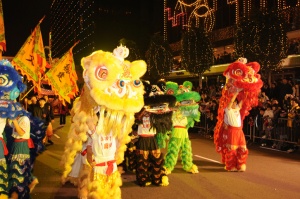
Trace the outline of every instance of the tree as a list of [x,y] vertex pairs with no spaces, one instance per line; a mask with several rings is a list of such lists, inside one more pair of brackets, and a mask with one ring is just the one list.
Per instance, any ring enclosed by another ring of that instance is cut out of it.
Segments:
[[205,71],[209,70],[213,63],[214,58],[212,46],[209,38],[207,33],[204,29],[200,28],[198,28],[192,27],[194,28],[190,28],[185,32],[183,33],[182,40],[182,50],[181,54],[182,62],[182,66],[189,72],[195,74],[199,76],[199,83],[200,89],[202,86],[202,76]]
[[127,58],[126,59],[130,61],[138,60],[142,59],[141,56],[140,50],[139,49],[137,45],[134,41],[125,39],[126,38],[122,38],[119,42],[120,45],[126,46],[129,50],[129,54]]
[[146,53],[147,71],[146,75],[145,76],[149,78],[152,81],[156,81],[164,77],[171,72],[173,65],[173,54],[171,49],[168,43],[164,40],[162,36],[158,34],[155,34],[151,39],[149,48]]
[[270,81],[271,75],[271,71],[275,71],[282,68],[282,63],[283,59],[287,57],[287,52],[288,48],[287,43],[287,25],[283,15],[276,9],[272,9],[268,12],[257,11],[253,13],[249,19],[243,18],[238,25],[235,37],[235,44],[236,52],[238,56],[247,58],[248,62],[257,61],[261,66],[261,72],[262,76]]

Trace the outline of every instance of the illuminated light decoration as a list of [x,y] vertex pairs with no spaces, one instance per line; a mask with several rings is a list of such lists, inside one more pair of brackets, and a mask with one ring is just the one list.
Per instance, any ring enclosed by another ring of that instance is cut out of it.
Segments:
[[227,4],[229,5],[233,4],[237,2],[237,0],[227,0]]
[[167,8],[166,7],[165,12],[167,12],[167,17],[168,15],[167,19],[168,21],[172,21],[172,27],[173,27],[177,26],[182,25],[183,28],[185,24],[186,26],[185,19],[186,13],[184,12],[179,12],[181,13],[174,15],[176,16],[171,16],[171,8]]
[[63,0],[58,1],[53,1],[50,12],[51,18],[50,30],[52,34],[51,47],[52,57],[61,57],[76,41],[80,41],[80,42],[73,51],[75,57],[80,53],[85,53],[82,51],[93,51],[95,47],[95,43],[91,39],[94,34],[94,20],[93,22],[94,13],[93,11],[94,1],[90,0],[77,0],[73,1]]
[[[204,29],[208,32],[212,31],[213,28],[215,23],[215,18],[214,13],[215,9],[211,9],[208,5],[209,5],[207,0],[195,0],[195,1],[191,3],[183,0],[178,0],[174,12],[183,12],[187,13],[188,23],[187,27],[192,27],[190,26],[195,25],[197,27],[203,26]],[[213,0],[213,8],[216,8],[217,4],[217,0]],[[199,11],[201,10],[199,9],[205,8],[206,12],[203,13]],[[186,11],[189,10],[189,12]]]
[[[193,20],[195,20],[195,23],[196,27],[200,27],[202,25],[207,32],[211,32],[213,29],[215,21],[214,10],[209,8],[209,6],[205,4],[198,4],[195,9],[191,12],[188,23],[191,26],[193,24]],[[199,11],[203,11],[204,9],[204,13]]]

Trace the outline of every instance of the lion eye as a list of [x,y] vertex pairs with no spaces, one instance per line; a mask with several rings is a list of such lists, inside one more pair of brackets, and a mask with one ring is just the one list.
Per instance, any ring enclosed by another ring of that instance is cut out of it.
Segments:
[[237,76],[242,76],[243,75],[243,71],[240,69],[236,69],[238,70],[233,70],[232,73]]
[[134,80],[133,83],[134,86],[137,87],[141,85],[141,81],[139,80]]
[[166,94],[171,95],[175,94],[174,93],[174,90],[170,89],[169,88],[166,92]]
[[0,86],[6,86],[9,82],[8,78],[6,78],[8,77],[4,75],[0,75]]
[[123,88],[125,85],[125,81],[123,80],[118,80],[117,85],[119,86],[117,87]]
[[108,75],[108,71],[106,67],[104,66],[100,66],[96,68],[95,75],[98,80],[104,80],[106,79]]

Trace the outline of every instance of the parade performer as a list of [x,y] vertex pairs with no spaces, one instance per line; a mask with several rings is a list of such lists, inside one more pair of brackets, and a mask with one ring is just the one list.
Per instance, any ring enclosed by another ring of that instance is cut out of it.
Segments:
[[200,122],[200,117],[199,106],[197,103],[200,99],[200,94],[192,90],[193,86],[191,82],[185,81],[182,85],[178,86],[178,84],[174,82],[166,82],[166,93],[170,94],[175,96],[177,101],[177,109],[174,109],[172,119],[173,123],[173,127],[170,138],[165,159],[165,164],[166,174],[170,174],[173,170],[177,162],[178,156],[181,151],[181,156],[183,168],[186,172],[194,173],[198,173],[198,168],[193,162],[191,142],[189,138],[188,131],[189,128],[194,126],[195,121]]
[[[156,85],[152,85],[152,90],[144,95],[144,101],[145,105],[139,114],[136,115],[136,121],[139,123],[138,128],[138,134],[139,138],[136,144],[136,152],[137,156],[136,165],[136,177],[137,181],[140,186],[148,186],[151,184],[163,186],[167,186],[169,183],[163,167],[164,163],[164,157],[158,145],[156,138],[157,134],[166,134],[171,131],[172,125],[172,112],[171,108],[175,106],[176,98],[171,95],[165,95],[163,91]],[[147,83],[145,82],[143,87],[149,87],[149,85],[145,85]]]
[[109,198],[116,199],[121,198],[121,191],[120,187],[122,183],[121,176],[117,169],[117,165],[123,161],[126,148],[126,144],[130,141],[129,133],[134,122],[134,114],[140,111],[144,105],[143,98],[143,86],[139,78],[146,72],[146,64],[143,60],[138,60],[131,62],[123,59],[129,55],[129,51],[125,46],[120,46],[111,53],[99,50],[86,57],[81,60],[81,64],[84,69],[83,74],[83,78],[85,82],[80,97],[75,100],[73,107],[73,116],[68,139],[65,146],[65,150],[62,159],[63,169],[62,182],[65,183],[72,168],[76,154],[80,153],[82,149],[82,143],[87,141],[88,136],[92,138],[91,145],[87,145],[87,159],[92,168],[92,171],[88,188],[87,198],[99,198],[104,199]]
[[[0,60],[0,117],[1,119],[0,146],[0,198],[7,198],[9,194],[13,198],[29,198],[29,193],[34,187],[38,183],[38,179],[33,179],[31,172],[31,165],[29,148],[28,144],[33,147],[30,137],[30,123],[28,111],[25,111],[20,103],[16,102],[16,100],[20,93],[24,91],[26,87],[22,82],[22,79],[18,72],[16,71],[8,60]],[[8,120],[8,124],[13,123],[13,131],[11,139],[5,134],[8,143],[12,139],[13,144],[8,144],[9,148],[9,154],[4,142],[3,141],[3,131],[6,124],[6,120]],[[9,155],[9,164],[6,163],[4,155]]]
[[[216,151],[221,154],[222,159],[222,163],[225,163],[225,169],[228,171],[246,171],[246,162],[248,155],[248,151],[244,134],[242,129],[245,116],[247,116],[252,107],[257,106],[258,102],[258,95],[263,84],[258,73],[260,66],[257,62],[246,63],[248,62],[245,58],[238,58],[240,59],[230,64],[223,74],[226,78],[226,83],[222,91],[222,95],[220,99],[217,119],[218,119],[214,132],[214,142],[216,147]],[[236,98],[240,102],[236,103]]]
[[4,129],[6,125],[8,119],[14,119],[24,111],[21,104],[15,101],[18,96],[19,96],[20,92],[24,91],[26,87],[22,82],[21,78],[17,71],[16,71],[8,60],[1,60],[0,63],[0,198],[8,198],[8,177],[7,164],[6,160],[5,155],[8,155],[8,150],[6,146],[6,143],[3,138],[4,137]]

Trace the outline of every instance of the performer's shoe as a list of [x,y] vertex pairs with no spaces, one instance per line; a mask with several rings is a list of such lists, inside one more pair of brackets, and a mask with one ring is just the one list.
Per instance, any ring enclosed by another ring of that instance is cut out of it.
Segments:
[[150,182],[146,182],[145,186],[149,186],[153,183]]
[[169,184],[168,177],[166,176],[162,176],[162,184],[161,182],[160,186],[168,186]]
[[193,174],[199,173],[198,168],[194,163],[192,167],[189,171],[186,172],[191,172]]
[[237,170],[240,172],[245,172],[246,170],[246,164],[242,164],[240,168],[240,169]]
[[164,167],[164,171],[165,169],[164,173],[167,175],[171,174],[171,170],[166,167]]
[[237,172],[238,170],[236,168],[228,169],[225,165],[224,169],[227,171],[232,172]]
[[30,191],[31,193],[35,187],[39,182],[37,178],[35,178],[30,184],[28,187],[29,187]]

